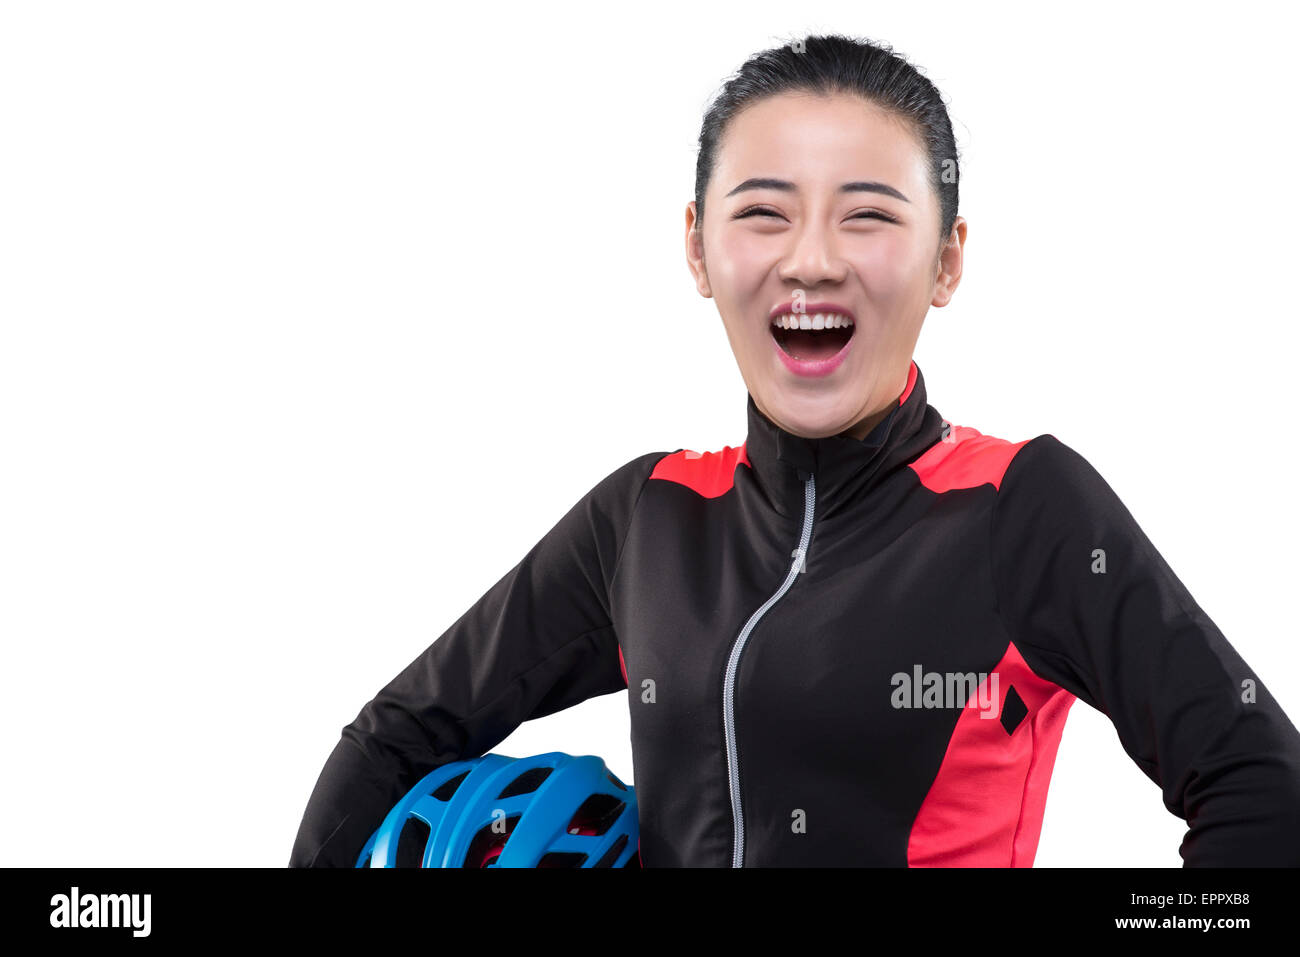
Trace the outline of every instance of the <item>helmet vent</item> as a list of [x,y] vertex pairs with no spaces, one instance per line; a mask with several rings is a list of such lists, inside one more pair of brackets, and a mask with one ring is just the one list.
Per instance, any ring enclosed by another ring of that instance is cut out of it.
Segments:
[[399,868],[418,868],[422,866],[423,855],[430,835],[430,826],[419,818],[409,817],[401,831],[398,841],[395,866]]
[[567,834],[600,835],[606,833],[614,824],[626,806],[626,803],[613,795],[597,793],[587,798],[579,807],[566,827]]
[[620,835],[610,848],[606,852],[597,862],[594,866],[596,868],[613,868],[614,862],[622,852],[628,841],[628,836],[626,833]]
[[588,855],[584,853],[573,852],[549,852],[540,859],[537,868],[581,868]]
[[432,792],[431,796],[436,799],[442,801],[449,801],[459,786],[469,774],[469,770],[467,770],[445,782]]
[[606,778],[621,790],[627,790],[627,786],[616,777],[612,772],[606,771]]
[[537,767],[524,772],[517,777],[498,794],[498,799],[503,799],[535,791],[554,770],[550,767]]
[[492,830],[496,822],[483,826],[473,838],[465,856],[464,868],[482,868],[493,866],[506,844],[521,815],[516,814],[505,819],[505,832]]

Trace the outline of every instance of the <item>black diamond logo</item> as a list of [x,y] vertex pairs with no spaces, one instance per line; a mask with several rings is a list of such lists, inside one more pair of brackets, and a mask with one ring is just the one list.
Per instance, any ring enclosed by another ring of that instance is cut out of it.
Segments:
[[1028,709],[1014,687],[1010,686],[1005,698],[1001,712],[1000,720],[1008,735],[1012,735],[1028,713]]

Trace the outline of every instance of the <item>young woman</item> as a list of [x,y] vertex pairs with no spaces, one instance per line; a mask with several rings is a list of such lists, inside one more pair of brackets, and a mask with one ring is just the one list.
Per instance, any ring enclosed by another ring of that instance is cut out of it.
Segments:
[[726,86],[703,120],[695,198],[686,211],[687,258],[700,294],[715,299],[748,392],[746,442],[713,452],[655,451],[622,465],[590,490],[534,548],[347,725],[310,798],[290,864],[348,866],[394,801],[434,766],[488,752],[523,721],[628,687],[643,866],[1031,865],[1050,776],[1067,711],[1077,697],[1110,716],[1127,753],[1162,790],[1165,805],[1190,823],[1180,851],[1186,865],[1300,865],[1300,735],[1268,691],[1188,593],[1098,472],[1050,433],[1015,442],[949,423],[931,405],[912,353],[929,307],[948,303],[961,277],[966,224],[957,213],[957,157],[949,117],[934,85],[886,47],[828,35],[755,55]]

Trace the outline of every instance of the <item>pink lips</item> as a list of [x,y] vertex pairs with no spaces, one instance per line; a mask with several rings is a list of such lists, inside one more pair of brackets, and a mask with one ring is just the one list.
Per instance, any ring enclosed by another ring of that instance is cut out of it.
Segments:
[[[804,360],[793,357],[782,349],[769,327],[769,337],[778,357],[791,372],[797,375],[809,377],[817,377],[829,375],[844,361],[856,337],[856,328],[843,347],[835,355],[819,360]],[[807,303],[801,311],[810,315],[821,313],[836,313],[848,316],[856,321],[851,311],[834,303],[820,301]],[[769,314],[769,322],[778,316],[793,312],[793,303],[786,301],[777,305]]]

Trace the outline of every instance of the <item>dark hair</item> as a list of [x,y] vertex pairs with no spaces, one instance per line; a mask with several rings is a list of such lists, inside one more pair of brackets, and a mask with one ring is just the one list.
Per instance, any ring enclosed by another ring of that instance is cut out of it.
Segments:
[[940,199],[940,247],[950,234],[957,215],[958,197],[958,154],[946,105],[938,89],[917,69],[886,45],[839,35],[812,35],[754,55],[729,79],[706,111],[699,139],[695,192],[697,229],[703,222],[705,192],[715,167],[717,148],[730,120],[746,107],[761,99],[786,92],[850,93],[861,97],[910,122],[929,155],[931,184]]

